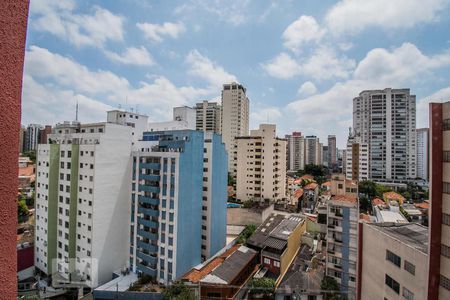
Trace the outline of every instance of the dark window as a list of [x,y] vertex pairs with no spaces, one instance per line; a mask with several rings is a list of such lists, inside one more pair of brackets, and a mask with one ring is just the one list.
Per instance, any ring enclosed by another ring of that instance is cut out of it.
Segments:
[[450,290],[450,279],[442,275],[440,277],[440,286],[448,290],[449,292]]
[[446,162],[450,162],[450,151],[444,151],[443,154],[443,161]]
[[406,260],[404,262],[404,269],[413,275],[415,275],[415,265]]
[[450,183],[448,182],[443,182],[443,193],[450,194]]
[[400,288],[400,287],[399,283],[392,278],[388,275],[386,273],[385,278],[385,284],[388,286],[398,294],[399,294]]
[[447,119],[443,120],[443,130],[445,131],[450,130],[450,119]]
[[394,264],[399,267],[401,266],[401,258],[392,252],[388,250],[386,250],[386,259]]

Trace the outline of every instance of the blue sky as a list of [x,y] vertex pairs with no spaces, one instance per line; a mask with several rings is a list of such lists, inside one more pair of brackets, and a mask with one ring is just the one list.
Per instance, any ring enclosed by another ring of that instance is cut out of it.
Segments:
[[246,85],[251,104],[250,121],[251,129],[264,122],[276,123],[279,136],[294,131],[300,131],[307,135],[317,134],[325,143],[327,134],[337,134],[338,146],[344,147],[349,127],[352,123],[352,100],[361,90],[376,88],[411,88],[411,92],[417,96],[417,127],[428,127],[428,102],[450,100],[450,0],[348,0],[338,1],[296,0],[276,1],[252,0],[118,1],[55,1],[31,0],[24,77],[22,123],[52,124],[74,119],[76,100],[80,108],[80,122],[105,121],[105,111],[112,108],[132,108],[149,115],[152,121],[165,121],[170,119],[172,106],[191,105],[201,100],[220,99],[221,84],[235,80]]

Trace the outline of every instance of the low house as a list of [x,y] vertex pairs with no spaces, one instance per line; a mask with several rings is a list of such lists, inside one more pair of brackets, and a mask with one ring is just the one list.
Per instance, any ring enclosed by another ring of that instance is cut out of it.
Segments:
[[200,285],[201,294],[200,299],[234,299],[241,288],[257,270],[258,260],[258,252],[245,246],[239,245],[235,245],[224,253],[207,261],[201,265],[194,268],[183,276],[182,280],[194,284]]
[[309,183],[303,187],[304,193],[303,201],[302,206],[304,208],[309,212],[313,212],[317,201],[318,200],[319,190],[319,186],[316,182],[313,182]]
[[331,186],[330,188],[332,197],[333,196],[349,195],[357,198],[358,194],[358,187],[356,183],[354,181],[346,179],[344,174],[333,174],[331,180]]
[[401,195],[395,192],[392,191],[390,192],[383,193],[383,199],[385,203],[389,203],[392,201],[397,201],[400,206],[405,202],[405,198]]

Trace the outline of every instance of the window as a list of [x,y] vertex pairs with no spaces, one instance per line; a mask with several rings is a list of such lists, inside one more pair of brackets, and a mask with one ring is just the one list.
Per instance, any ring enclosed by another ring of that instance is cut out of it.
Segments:
[[61,151],[61,157],[65,157],[65,151]]
[[450,290],[450,279],[442,275],[440,275],[440,286],[448,290],[449,292]]
[[392,252],[388,250],[386,250],[386,260],[390,261],[391,262],[395,265],[399,267],[401,266],[401,258]]
[[86,252],[88,257],[92,256],[91,255],[91,253],[88,249],[87,252]]
[[414,298],[414,294],[406,288],[404,286],[403,289],[402,295],[404,299],[409,300],[413,300]]
[[406,260],[404,262],[404,269],[408,272],[413,275],[415,275],[415,265]]
[[71,163],[69,162],[67,162],[67,169],[71,169]]
[[280,266],[280,262],[279,261],[275,261],[274,259],[274,266],[279,268]]
[[68,158],[71,158],[71,151],[68,151]]
[[90,169],[94,169],[94,165],[92,164],[90,164]]
[[450,119],[447,119],[443,120],[443,130],[445,131],[450,130]]
[[60,180],[63,180],[64,178],[64,174],[62,173],[60,173]]
[[390,275],[385,274],[385,284],[398,294],[399,294],[400,290],[400,288],[399,283],[389,276]]
[[268,258],[264,257],[264,264],[270,264],[271,262],[272,261]]
[[441,244],[441,254],[446,257],[449,258],[450,258],[450,247],[447,246],[443,244]]
[[443,162],[450,162],[450,151],[444,151],[443,154]]
[[443,182],[443,193],[448,194],[450,194],[450,183],[448,182]]
[[442,216],[442,223],[448,226],[450,226],[450,215],[448,214],[443,213]]

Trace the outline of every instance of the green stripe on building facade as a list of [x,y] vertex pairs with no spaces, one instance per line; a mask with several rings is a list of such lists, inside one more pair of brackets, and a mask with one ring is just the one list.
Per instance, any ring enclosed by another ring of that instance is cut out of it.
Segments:
[[60,146],[57,144],[51,144],[50,147],[49,163],[48,204],[47,239],[47,268],[48,274],[52,274],[57,272],[57,268],[53,266],[53,262],[55,261],[57,253],[57,226],[58,204],[59,168],[60,154]]
[[70,195],[69,234],[69,272],[71,273],[75,271],[76,245],[77,212],[78,194],[78,181],[79,159],[79,145],[75,144],[72,144],[71,155],[71,174],[70,191]]

